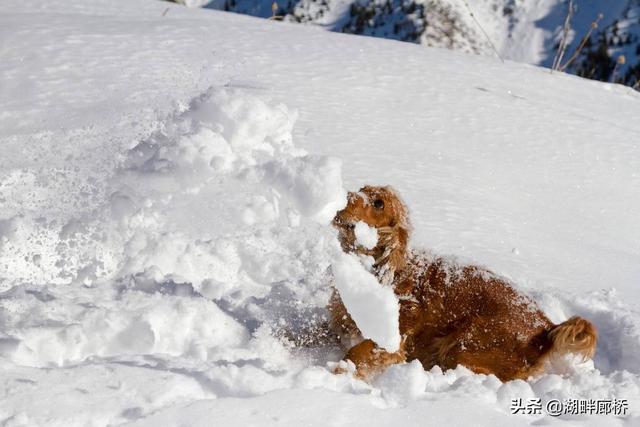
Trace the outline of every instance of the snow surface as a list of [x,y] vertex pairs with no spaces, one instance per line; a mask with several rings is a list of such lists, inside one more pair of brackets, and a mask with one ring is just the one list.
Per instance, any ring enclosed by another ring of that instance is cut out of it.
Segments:
[[[503,58],[550,68],[557,52],[569,6],[569,0],[537,0],[533,1],[513,0],[408,0],[400,1],[378,0],[290,0],[278,3],[276,14],[286,21],[317,25],[327,30],[414,42],[427,46],[453,49],[495,57],[497,50]],[[590,37],[590,41],[567,71],[603,81],[618,81],[631,86],[636,83],[640,57],[640,3],[636,0],[576,0],[570,26],[567,50],[563,63],[567,61],[598,16],[602,15],[597,27]],[[204,7],[235,12],[265,18],[272,18],[272,0],[186,0],[185,5],[192,7]],[[625,61],[617,63],[620,56],[624,56]],[[600,46],[604,43],[604,57]]]
[[[0,6],[0,308],[0,422],[6,425],[244,425],[248,424],[383,425],[402,419],[411,424],[529,425],[534,424],[637,425],[640,418],[640,293],[640,186],[639,97],[626,88],[589,81],[528,66],[377,39],[359,38],[206,10],[191,10],[161,2],[104,0],[4,0]],[[331,268],[340,252],[329,218],[345,203],[345,189],[354,190],[365,184],[393,184],[411,208],[415,244],[474,260],[516,281],[557,323],[576,313],[593,320],[601,334],[593,369],[577,367],[569,376],[547,375],[533,380],[505,383],[461,368],[443,373],[437,367],[426,373],[416,362],[393,367],[369,384],[330,371],[341,355],[331,348],[295,348],[288,339],[312,331],[325,320]],[[625,398],[630,400],[628,417],[509,415],[510,398]]]

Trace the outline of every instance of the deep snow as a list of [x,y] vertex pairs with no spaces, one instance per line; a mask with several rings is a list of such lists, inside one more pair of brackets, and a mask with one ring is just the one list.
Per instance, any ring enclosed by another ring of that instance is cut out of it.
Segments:
[[[624,87],[592,82],[534,67],[381,40],[353,37],[211,11],[191,10],[158,2],[102,0],[89,3],[81,1],[7,0],[0,7],[0,202],[0,421],[6,425],[223,424],[385,424],[401,418],[411,423],[498,425],[565,422],[592,425],[635,425],[640,414],[640,315],[634,305],[640,300],[640,200],[638,96]],[[290,342],[310,336],[325,319],[330,267],[341,256],[329,219],[344,203],[344,193],[365,183],[395,185],[409,205],[414,228],[413,244],[478,262],[511,279],[537,300],[554,322],[578,313],[596,322],[601,338],[593,366],[576,366],[573,374],[506,383],[464,370],[424,372],[416,363],[393,367],[370,385],[330,371],[339,354],[331,346],[299,349]],[[509,415],[511,398],[628,398],[630,416],[552,417]]]

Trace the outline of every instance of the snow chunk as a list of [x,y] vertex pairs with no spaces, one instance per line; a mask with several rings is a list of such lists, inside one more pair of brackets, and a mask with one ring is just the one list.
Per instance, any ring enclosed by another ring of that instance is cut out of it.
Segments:
[[339,159],[325,156],[307,155],[283,160],[275,160],[268,163],[264,167],[267,180],[271,185],[287,196],[293,208],[304,216],[309,217],[321,223],[329,223],[337,211],[346,205],[346,195],[343,189],[341,171],[342,164]]
[[377,245],[378,241],[378,235],[376,227],[371,227],[363,221],[359,221],[355,224],[355,228],[354,230],[357,243],[367,249],[373,249]]
[[364,337],[371,339],[390,352],[397,351],[400,343],[399,324],[399,305],[398,300],[392,289],[381,285],[376,278],[363,267],[356,255],[342,253],[333,265],[333,272],[336,286],[349,313],[361,331]]

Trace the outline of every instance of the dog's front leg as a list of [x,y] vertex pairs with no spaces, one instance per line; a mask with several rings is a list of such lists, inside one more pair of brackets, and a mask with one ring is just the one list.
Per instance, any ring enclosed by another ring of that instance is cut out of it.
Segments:
[[365,380],[385,370],[390,365],[402,363],[406,361],[406,356],[404,348],[405,338],[403,338],[399,350],[395,352],[389,352],[384,349],[379,347],[374,341],[367,339],[352,347],[345,356],[344,359],[353,362],[356,368],[356,376]]

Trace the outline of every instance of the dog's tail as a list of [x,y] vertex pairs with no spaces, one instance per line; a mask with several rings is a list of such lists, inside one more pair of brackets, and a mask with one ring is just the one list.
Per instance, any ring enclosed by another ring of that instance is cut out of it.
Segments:
[[550,330],[548,335],[552,343],[551,353],[558,355],[573,353],[579,355],[585,360],[593,358],[596,349],[597,337],[597,331],[594,325],[590,322],[578,316],[575,316],[560,324],[555,326]]

